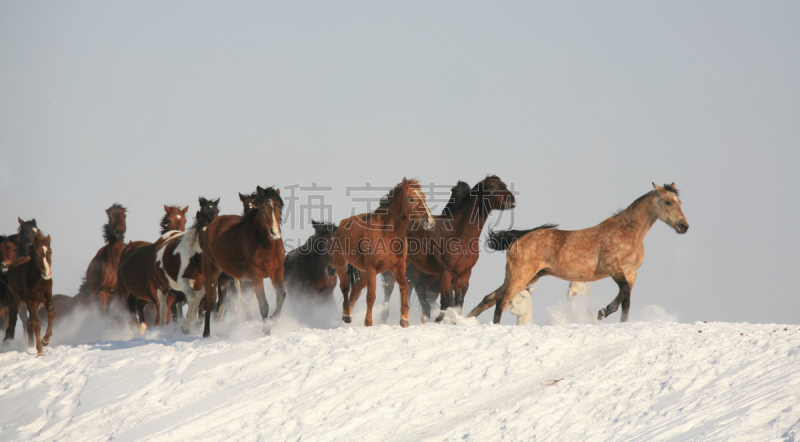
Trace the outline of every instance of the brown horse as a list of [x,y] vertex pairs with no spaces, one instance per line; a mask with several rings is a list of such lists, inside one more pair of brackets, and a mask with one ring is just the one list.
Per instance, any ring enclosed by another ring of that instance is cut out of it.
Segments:
[[[352,216],[341,221],[335,236],[332,248],[333,261],[340,283],[340,288],[343,294],[343,322],[351,323],[352,309],[365,285],[367,289],[367,313],[365,319],[365,326],[373,325],[372,310],[376,295],[376,274],[391,271],[401,289],[401,313],[400,326],[407,327],[409,322],[408,311],[408,284],[405,276],[408,247],[407,232],[414,219],[416,228],[416,221],[423,220],[422,227],[427,230],[433,229],[434,220],[426,203],[426,198],[420,188],[418,181],[404,178],[381,202],[379,208],[373,213]],[[361,272],[359,278],[352,288],[347,273],[348,264]]]
[[[29,316],[27,323],[28,341],[28,347],[36,347],[38,357],[44,355],[43,345],[48,345],[51,336],[56,313],[52,297],[52,285],[50,236],[44,237],[38,231],[31,244],[30,257],[18,258],[11,266],[9,277],[9,292],[17,302],[9,305],[9,317],[10,327],[15,327],[18,304],[24,303],[27,305]],[[44,338],[41,338],[41,324],[37,310],[42,306],[46,307],[48,320],[47,329]]]
[[534,283],[542,276],[551,275],[569,281],[582,281],[589,282],[610,277],[619,285],[619,294],[608,306],[598,312],[598,321],[613,313],[622,305],[621,322],[627,322],[631,291],[644,258],[644,238],[656,220],[661,220],[681,234],[690,228],[681,209],[681,203],[674,183],[662,187],[653,183],[654,190],[637,199],[628,207],[594,227],[576,231],[563,231],[547,226],[526,231],[513,231],[493,232],[490,237],[489,247],[498,250],[508,250],[505,281],[497,290],[487,296],[468,316],[474,317],[495,304],[494,322],[499,323],[503,310],[513,296]]
[[[120,255],[120,264],[118,268],[118,290],[123,299],[129,299],[129,305],[135,308],[133,315],[134,323],[137,323],[136,315],[137,311],[140,320],[139,327],[142,332],[146,327],[143,311],[144,306],[149,302],[158,303],[155,274],[155,263],[156,257],[155,244],[144,241],[135,241],[126,245]],[[165,214],[160,222],[162,236],[171,231],[184,231],[186,220],[185,216],[188,210],[188,205],[182,209],[175,206],[164,206]],[[162,319],[159,309],[155,325],[169,322],[169,315]],[[171,307],[175,299],[175,295],[169,296],[168,307]],[[128,296],[133,296],[136,300],[130,300]]]
[[169,290],[182,292],[188,302],[188,310],[182,326],[182,331],[188,334],[197,317],[198,305],[203,293],[203,280],[201,272],[201,239],[207,226],[217,217],[219,211],[218,207],[219,199],[211,200],[199,197],[200,210],[196,213],[194,224],[185,232],[173,231],[167,232],[154,244],[155,254],[155,276],[157,304],[159,308],[159,317],[164,319],[167,315],[167,294]]
[[86,280],[90,294],[99,296],[101,311],[107,314],[109,302],[117,291],[117,271],[122,251],[125,246],[124,237],[126,230],[126,208],[118,204],[114,204],[106,210],[108,221],[103,227],[104,237],[106,245],[99,249],[87,268]]
[[304,244],[288,253],[284,262],[284,273],[287,291],[290,297],[301,299],[310,302],[322,302],[333,300],[333,292],[337,282],[331,251],[332,240],[337,230],[336,226],[330,223],[311,221],[315,232]]
[[9,339],[13,340],[16,321],[11,321],[7,315],[12,304],[17,304],[15,311],[19,309],[16,299],[8,292],[9,282],[8,278],[11,265],[17,258],[17,246],[14,241],[10,240],[5,236],[0,236],[0,318],[4,318],[6,322],[6,332],[4,341]]
[[30,256],[29,252],[32,239],[37,235],[39,231],[35,217],[29,221],[25,221],[18,217],[19,227],[17,233],[7,237],[7,240],[14,242],[17,247],[17,257],[26,257]]
[[[424,291],[437,281],[441,295],[441,310],[437,322],[441,321],[447,308],[455,306],[460,314],[468,287],[472,269],[479,259],[479,238],[488,217],[493,210],[504,210],[513,209],[516,204],[515,198],[501,179],[494,175],[489,175],[470,190],[467,184],[460,181],[452,188],[451,200],[440,215],[434,217],[434,227],[431,231],[419,230],[408,231],[408,265],[413,267],[419,272],[411,272],[411,276],[431,275],[427,277],[419,277],[409,280],[417,291],[423,310],[423,323],[430,317],[430,300]],[[384,277],[385,283],[385,303],[388,304],[393,286],[390,275]],[[383,314],[388,316],[388,308],[385,308]]]
[[205,282],[205,295],[206,303],[204,337],[210,337],[210,314],[216,302],[216,288],[219,276],[223,271],[235,280],[251,281],[258,301],[265,333],[269,332],[268,320],[269,308],[264,291],[264,278],[270,278],[276,294],[276,307],[275,316],[280,314],[286,294],[284,283],[284,267],[285,251],[281,233],[280,223],[283,204],[279,189],[269,187],[265,189],[258,186],[256,192],[248,196],[240,194],[240,199],[244,204],[249,198],[252,209],[245,211],[244,216],[226,215],[217,217],[207,228],[202,239],[202,271]]

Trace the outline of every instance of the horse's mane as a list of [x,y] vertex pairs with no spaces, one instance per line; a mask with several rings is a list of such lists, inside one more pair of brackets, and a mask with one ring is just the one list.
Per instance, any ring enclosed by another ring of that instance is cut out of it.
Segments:
[[[403,183],[399,183],[383,197],[380,199],[379,209],[387,209],[394,201],[397,197],[403,190]],[[417,179],[408,179],[407,182],[408,186],[416,185],[419,186],[419,183]]]
[[538,227],[526,230],[517,230],[495,231],[490,230],[487,244],[490,249],[500,251],[507,250],[511,244],[523,236],[535,230],[553,229],[559,226],[556,224],[545,224]]
[[469,184],[463,181],[458,181],[451,191],[451,197],[443,209],[442,214],[444,215],[456,213],[465,207],[467,207],[471,194]]
[[[274,186],[271,186],[263,189],[263,193],[260,195],[256,192],[251,193],[248,198],[254,199],[254,205],[259,205],[263,202],[270,199],[276,200],[279,204],[279,208],[282,210],[284,206],[284,202],[280,195],[276,190]],[[258,213],[258,210],[252,210],[243,212],[240,224],[256,217]]]
[[160,222],[161,232],[160,232],[162,235],[166,233],[171,230],[168,225],[169,225],[170,219],[170,215],[167,211],[167,213],[165,213]]
[[[109,243],[116,240],[116,233],[111,231],[111,226],[107,223],[103,225],[103,234],[105,243]],[[108,215],[114,210],[120,209],[125,210],[125,207],[118,203],[115,203],[105,211]]]
[[[613,215],[619,215],[628,210],[633,210],[640,204],[644,201],[653,196],[657,194],[657,190],[652,190],[641,196],[632,202],[627,208],[623,209],[619,208]],[[679,192],[677,188],[672,184],[664,184],[663,188],[667,191],[673,193],[677,196],[679,196]]]

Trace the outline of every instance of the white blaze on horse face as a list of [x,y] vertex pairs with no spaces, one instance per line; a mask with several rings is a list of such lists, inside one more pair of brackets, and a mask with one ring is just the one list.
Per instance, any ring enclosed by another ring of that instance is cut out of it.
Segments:
[[414,190],[416,195],[422,202],[426,212],[426,222],[424,227],[428,230],[432,230],[434,226],[434,218],[427,205],[423,194],[419,190]]
[[48,280],[52,278],[50,266],[47,260],[47,246],[42,246],[43,254],[43,260],[45,268],[45,271],[43,276],[45,280]]
[[270,233],[273,240],[281,239],[280,226],[276,219],[275,212],[274,203],[270,200],[270,207],[272,210],[272,225],[270,229]]

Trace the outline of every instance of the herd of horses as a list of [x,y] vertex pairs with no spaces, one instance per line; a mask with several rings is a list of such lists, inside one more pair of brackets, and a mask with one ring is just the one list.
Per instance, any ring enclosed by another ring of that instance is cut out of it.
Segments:
[[[45,236],[33,221],[19,220],[18,234],[0,237],[0,303],[6,323],[5,340],[13,339],[17,316],[27,323],[28,345],[41,355],[51,336],[57,311],[63,315],[84,305],[94,305],[106,315],[112,302],[124,305],[142,332],[147,326],[144,311],[150,302],[156,305],[155,325],[182,320],[181,331],[189,334],[201,313],[204,317],[203,337],[210,336],[212,312],[220,319],[224,313],[225,297],[234,290],[240,300],[244,284],[256,295],[265,333],[270,332],[269,308],[263,283],[268,277],[276,295],[275,317],[280,314],[287,294],[303,302],[332,301],[337,280],[343,297],[342,320],[350,324],[353,308],[363,290],[367,288],[365,326],[372,326],[378,274],[383,275],[384,303],[388,306],[395,284],[400,288],[400,326],[409,326],[409,286],[418,294],[424,323],[431,319],[432,304],[440,300],[439,322],[450,307],[460,315],[472,271],[480,255],[480,237],[491,211],[514,209],[517,199],[500,178],[491,174],[471,187],[461,180],[451,189],[451,197],[441,214],[432,215],[418,181],[404,178],[383,198],[374,212],[352,216],[336,224],[312,221],[314,234],[303,244],[286,255],[281,230],[283,202],[279,189],[258,187],[252,194],[238,194],[243,207],[242,215],[219,215],[218,200],[199,199],[199,207],[190,227],[186,228],[188,207],[164,206],[160,238],[154,243],[143,241],[126,242],[126,208],[116,203],[106,210],[107,221],[102,230],[105,242],[88,265],[84,282],[76,296],[52,295],[50,235]],[[598,313],[598,321],[622,308],[621,321],[627,321],[632,287],[644,258],[643,239],[656,220],[661,220],[681,234],[689,229],[674,183],[661,187],[653,183],[654,189],[594,227],[575,231],[558,230],[552,223],[527,230],[489,231],[488,248],[508,253],[503,285],[485,297],[467,316],[475,317],[494,305],[494,323],[498,323],[504,310],[518,314],[518,323],[529,322],[531,286],[545,274],[578,284],[610,277],[620,286],[618,296]],[[47,332],[40,339],[40,308],[47,311]],[[383,308],[381,321],[388,320],[388,308]],[[184,318],[182,304],[188,305]]]

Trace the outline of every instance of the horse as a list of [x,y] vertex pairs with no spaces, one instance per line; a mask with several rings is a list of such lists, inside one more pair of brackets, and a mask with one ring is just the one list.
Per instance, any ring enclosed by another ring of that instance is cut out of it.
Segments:
[[[409,245],[407,241],[407,232],[411,224],[423,220],[422,225],[423,229],[430,230],[434,228],[434,218],[431,214],[417,180],[403,178],[402,182],[397,185],[381,201],[378,209],[374,213],[356,215],[342,220],[336,232],[331,250],[335,268],[340,282],[340,288],[343,294],[343,322],[351,323],[352,309],[365,285],[367,289],[367,313],[365,319],[365,326],[372,326],[372,310],[376,295],[376,274],[390,271],[400,286],[401,300],[401,312],[400,325],[405,328],[409,325],[406,271],[406,262]],[[360,278],[352,288],[347,273],[347,264],[360,271]]]
[[[23,303],[27,305],[29,317],[27,322],[28,344],[29,348],[36,346],[37,356],[44,356],[43,345],[48,345],[52,333],[56,312],[52,297],[52,285],[50,236],[45,237],[38,231],[32,241],[30,251],[31,257],[16,258],[9,271],[9,285],[8,290],[15,300],[9,307],[9,326],[12,330],[16,325],[16,318],[18,306]],[[47,330],[43,339],[41,335],[41,323],[37,312],[42,305],[47,309]],[[13,339],[13,330],[10,338]]]
[[35,217],[29,221],[25,221],[18,217],[19,226],[16,234],[9,235],[6,239],[13,242],[17,247],[17,257],[26,257],[30,256],[29,250],[33,238],[39,231]]
[[[150,302],[158,303],[156,292],[155,269],[155,261],[156,257],[155,244],[144,241],[135,241],[126,245],[120,254],[120,263],[118,269],[118,291],[122,298],[128,300],[129,310],[132,306],[132,318],[134,323],[138,323],[141,333],[147,327],[144,317],[143,308]],[[184,231],[186,220],[185,216],[188,210],[188,206],[182,208],[164,205],[165,213],[160,223],[161,229],[161,236],[171,231]],[[169,321],[169,315],[162,319],[160,309],[156,319],[156,326]],[[169,299],[174,302],[176,296],[172,295]],[[173,302],[168,302],[170,308]]]
[[159,308],[159,318],[165,318],[167,314],[167,291],[173,290],[182,292],[188,301],[188,310],[181,329],[184,334],[188,334],[192,325],[197,318],[198,304],[202,295],[203,280],[201,272],[201,257],[202,251],[200,242],[206,228],[218,215],[219,197],[215,200],[209,200],[199,197],[200,210],[196,213],[194,223],[186,232],[174,231],[167,231],[154,245],[155,255],[155,275],[157,304]]
[[106,245],[100,248],[88,266],[86,273],[86,280],[89,291],[92,295],[98,295],[101,303],[100,307],[103,313],[108,313],[108,303],[117,292],[117,270],[120,260],[121,252],[125,246],[124,239],[126,228],[126,208],[118,204],[114,204],[106,210],[108,221],[103,227],[104,238]]
[[17,246],[14,241],[10,240],[5,236],[0,236],[0,318],[5,318],[6,324],[6,332],[4,340],[14,339],[14,327],[17,321],[12,321],[6,316],[12,303],[17,303],[8,291],[8,279],[10,266],[17,259]]
[[518,293],[510,300],[505,309],[507,311],[517,316],[517,320],[516,325],[528,325],[532,324],[532,302],[531,297],[536,287],[530,287],[523,290]]
[[594,281],[610,277],[617,283],[619,290],[617,297],[605,308],[598,310],[598,321],[615,312],[622,306],[621,322],[627,322],[631,291],[644,258],[644,238],[656,220],[661,220],[680,234],[685,234],[689,227],[687,220],[681,209],[682,204],[675,184],[660,186],[653,183],[654,190],[640,197],[625,209],[618,212],[594,227],[575,231],[557,230],[553,224],[529,230],[511,230],[490,233],[489,247],[498,250],[508,250],[505,279],[500,287],[488,295],[468,315],[474,318],[492,305],[496,305],[493,323],[499,323],[503,311],[511,297],[543,276],[550,275],[569,281]]
[[265,333],[269,333],[268,317],[269,309],[264,290],[264,279],[269,277],[276,293],[276,308],[274,316],[279,316],[286,296],[284,281],[284,269],[285,251],[281,233],[280,223],[283,204],[279,189],[272,187],[263,188],[257,185],[256,192],[248,196],[239,194],[241,202],[245,203],[249,198],[252,208],[241,215],[225,215],[217,217],[206,229],[202,243],[202,270],[205,281],[205,291],[206,307],[203,337],[210,337],[210,313],[216,301],[216,288],[220,274],[224,272],[234,279],[251,282],[258,302]]
[[[471,189],[466,183],[459,181],[452,189],[451,200],[440,215],[434,217],[434,227],[431,231],[413,230],[408,232],[409,251],[408,256],[408,263],[418,270],[418,274],[432,275],[411,281],[414,286],[431,286],[434,280],[438,280],[441,296],[440,313],[436,321],[441,322],[448,307],[455,307],[460,315],[472,270],[479,259],[479,238],[488,217],[493,210],[510,210],[516,206],[515,197],[508,189],[506,184],[496,175],[488,175]],[[431,300],[417,289],[423,312],[423,322],[427,321],[431,312]],[[389,299],[392,289],[385,286],[385,304]],[[385,318],[389,311],[386,307],[383,313]],[[386,277],[385,281],[391,281],[390,277]]]
[[333,300],[333,292],[336,286],[337,278],[333,264],[331,253],[332,240],[337,230],[336,226],[330,223],[313,221],[311,223],[314,229],[314,233],[304,244],[288,253],[284,262],[284,273],[286,289],[290,297],[312,302],[322,302]]

